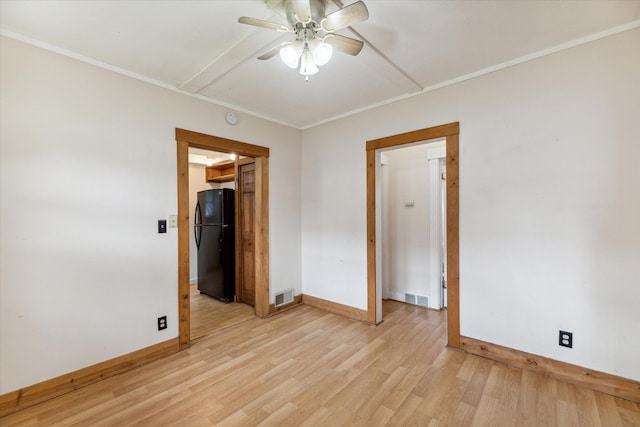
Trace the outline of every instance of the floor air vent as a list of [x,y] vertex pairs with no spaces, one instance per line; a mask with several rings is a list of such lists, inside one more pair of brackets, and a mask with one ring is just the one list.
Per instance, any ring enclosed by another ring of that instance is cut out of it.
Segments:
[[417,305],[425,307],[428,307],[428,297],[426,296],[418,295],[409,293],[405,293],[405,302],[411,304]]
[[294,289],[290,289],[285,291],[278,293],[274,295],[275,299],[275,307],[278,307],[283,305],[288,304],[294,301]]

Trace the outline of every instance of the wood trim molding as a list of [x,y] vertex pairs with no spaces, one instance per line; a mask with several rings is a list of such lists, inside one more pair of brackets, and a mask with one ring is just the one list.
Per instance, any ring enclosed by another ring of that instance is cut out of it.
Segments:
[[469,353],[484,357],[516,367],[530,370],[578,385],[588,387],[595,390],[635,402],[640,404],[640,382],[570,364],[491,343],[467,337],[461,336],[461,348]]
[[190,244],[190,233],[180,231],[189,229],[189,177],[188,154],[188,142],[184,141],[177,141],[177,169],[178,177],[177,192],[178,214],[178,313],[179,335],[179,345],[181,350],[186,349],[190,347],[190,262],[189,258]]
[[110,377],[120,374],[152,362],[179,351],[179,339],[175,338],[170,340],[99,363],[79,370],[4,394],[0,396],[0,417],[4,416],[43,402]]
[[376,157],[375,150],[367,150],[367,172],[366,176],[367,196],[367,261],[367,283],[368,287],[367,298],[367,321],[372,324],[377,324],[377,313],[376,309],[377,299],[376,274],[376,205],[375,172],[376,168],[375,159]]
[[298,295],[294,297],[294,301],[288,304],[279,307],[275,307],[275,304],[269,304],[269,316],[297,307],[297,306],[302,304],[302,295]]
[[364,310],[330,301],[304,294],[302,296],[302,303],[316,308],[353,319],[368,323],[368,312]]
[[385,148],[399,147],[406,144],[410,144],[431,139],[446,138],[447,197],[447,288],[447,307],[448,346],[460,349],[459,265],[459,122],[454,122],[438,126],[413,131],[378,139],[367,141],[366,146],[367,176],[366,174],[367,197],[367,321],[374,324],[376,320],[377,291],[376,286],[376,230],[375,159],[375,150]]
[[255,310],[256,316],[263,318],[269,316],[269,297],[270,293],[269,284],[269,239],[268,241],[269,229],[268,205],[269,201],[268,184],[269,165],[267,157],[257,157],[255,161],[256,188],[255,189],[255,206],[256,214],[254,219],[255,223]]
[[175,128],[175,136],[177,141],[186,141],[192,147],[210,150],[221,150],[225,152],[232,152],[239,155],[250,157],[269,157],[269,148],[220,137],[200,133],[183,129]]
[[446,124],[417,130],[378,139],[367,141],[367,151],[374,151],[377,149],[393,147],[409,143],[445,137],[459,134],[459,122],[455,122]]
[[178,147],[178,185],[178,293],[179,299],[178,303],[180,348],[185,349],[190,347],[190,318],[189,241],[190,231],[188,225],[189,213],[188,200],[188,147],[192,147],[228,153],[255,158],[256,166],[256,253],[256,277],[261,279],[256,279],[256,301],[255,308],[257,317],[266,317],[269,312],[269,249],[268,236],[269,230],[268,203],[269,177],[268,160],[270,149],[265,147],[182,129],[176,127],[175,136]]
[[447,269],[447,314],[448,346],[455,348],[460,348],[460,315],[459,292],[459,165],[458,161],[459,145],[459,139],[458,134],[446,136],[446,197]]

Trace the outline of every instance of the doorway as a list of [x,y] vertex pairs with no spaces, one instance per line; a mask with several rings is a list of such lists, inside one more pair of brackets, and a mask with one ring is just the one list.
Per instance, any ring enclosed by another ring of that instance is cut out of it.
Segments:
[[[234,167],[236,158],[232,153],[225,153],[189,147],[189,212],[193,215],[189,215],[190,259],[190,338],[192,343],[223,328],[243,322],[256,314],[253,304],[249,305],[223,302],[229,287],[233,287],[232,295],[237,295],[235,279],[235,269],[229,267],[237,263],[233,262],[225,268],[222,264],[222,259],[236,260],[235,250],[220,258],[213,256],[219,248],[211,248],[214,239],[203,238],[211,234],[211,229],[195,233],[196,216],[198,216],[198,206],[199,194],[211,190],[231,189],[237,191]],[[235,243],[236,233],[222,233],[229,240]],[[199,271],[203,265],[208,272]],[[249,159],[253,162],[253,158],[242,158],[241,162]],[[213,283],[219,283],[221,288],[217,288]],[[227,287],[223,285],[226,276]],[[206,291],[213,291],[214,297]],[[223,236],[212,236],[220,238]]]
[[379,236],[381,228],[381,205],[375,201],[381,199],[380,164],[381,150],[445,137],[446,143],[446,219],[447,287],[447,337],[449,347],[460,348],[459,283],[459,171],[458,161],[459,143],[459,122],[447,124],[368,141],[366,145],[367,179],[367,321],[376,325],[382,321],[381,255],[381,248]]
[[[269,148],[176,128],[177,156],[178,234],[178,307],[179,329],[179,345],[181,350],[191,347],[190,324],[190,265],[189,194],[188,151],[190,147],[226,153],[233,153],[239,156],[252,157],[255,161],[255,214],[251,221],[255,234],[253,269],[255,276],[255,315],[261,317],[267,317],[269,309],[269,286],[268,217],[268,168]],[[240,252],[236,250],[236,261]]]
[[444,267],[446,260],[443,225],[446,210],[444,188],[445,138],[436,140],[424,141],[381,150],[381,162],[379,179],[381,183],[380,212],[380,233],[382,300],[390,299],[437,310],[444,308],[442,300],[446,277]]

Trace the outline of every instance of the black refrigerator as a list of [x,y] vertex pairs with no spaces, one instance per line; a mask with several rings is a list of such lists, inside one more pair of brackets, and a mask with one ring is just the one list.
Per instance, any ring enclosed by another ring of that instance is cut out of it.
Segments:
[[213,189],[199,192],[194,219],[194,228],[195,240],[198,251],[198,288],[200,292],[225,302],[233,301],[235,294],[235,261],[234,190],[230,189]]

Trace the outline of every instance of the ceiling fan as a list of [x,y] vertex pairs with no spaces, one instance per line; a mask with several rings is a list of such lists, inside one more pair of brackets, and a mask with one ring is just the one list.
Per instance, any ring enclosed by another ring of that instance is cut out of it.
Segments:
[[[330,60],[334,48],[342,52],[355,56],[360,52],[363,46],[362,41],[340,35],[334,33],[339,30],[368,19],[368,9],[361,0],[344,7],[339,0],[332,0],[340,9],[326,15],[327,0],[281,0],[289,26],[277,23],[244,16],[238,19],[239,23],[295,34],[295,39],[279,44],[257,58],[261,60],[267,60],[279,53],[282,60],[289,68],[296,69],[300,65],[299,72],[308,80],[310,75],[315,74],[319,71],[318,67],[326,64]],[[266,0],[267,4],[274,3],[274,0]]]

